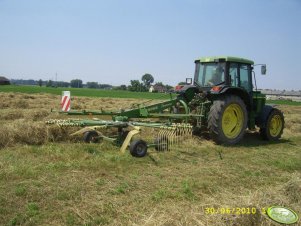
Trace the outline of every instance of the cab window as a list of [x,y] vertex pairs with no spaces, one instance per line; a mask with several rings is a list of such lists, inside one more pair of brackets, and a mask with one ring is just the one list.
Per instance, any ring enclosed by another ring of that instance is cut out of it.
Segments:
[[231,86],[237,87],[238,85],[238,64],[236,63],[230,63],[229,73],[230,77],[229,80],[230,78],[230,82]]
[[251,74],[250,65],[245,64],[231,63],[230,62],[229,69],[229,77],[231,86],[244,88],[244,89],[248,91],[248,92],[252,90],[251,78]]

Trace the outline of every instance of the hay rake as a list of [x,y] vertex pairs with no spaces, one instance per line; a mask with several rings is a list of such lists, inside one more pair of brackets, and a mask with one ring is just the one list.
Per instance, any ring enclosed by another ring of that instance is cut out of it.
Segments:
[[[173,146],[186,139],[192,136],[193,130],[196,128],[194,122],[201,122],[205,116],[203,113],[210,104],[210,101],[204,101],[199,105],[197,110],[191,112],[191,107],[187,105],[189,102],[187,98],[192,98],[186,93],[174,97],[170,94],[170,99],[155,104],[145,105],[145,103],[133,105],[130,109],[122,109],[118,111],[90,110],[70,110],[71,103],[70,92],[64,91],[61,103],[62,109],[59,113],[76,116],[89,116],[93,119],[69,119],[63,120],[53,119],[46,122],[48,124],[55,124],[61,127],[84,127],[71,135],[83,134],[84,141],[89,143],[104,140],[110,141],[119,146],[123,154],[128,146],[132,155],[138,157],[144,157],[148,148],[153,147],[158,151],[166,151],[172,149]],[[155,139],[151,142],[147,142],[142,139],[136,139],[140,135],[141,137],[141,131],[146,131],[147,128],[154,128]],[[107,135],[103,134],[103,130],[113,128],[117,129],[116,135]],[[104,120],[97,118],[92,118],[92,116],[111,116],[113,120]]]
[[[171,149],[175,145],[187,138],[192,136],[192,126],[188,123],[166,123],[144,122],[139,122],[131,121],[127,122],[115,121],[111,121],[96,119],[90,120],[74,119],[60,120],[53,119],[46,121],[46,124],[55,124],[61,127],[84,127],[71,135],[75,135],[84,134],[84,141],[88,143],[96,143],[105,140],[112,142],[120,147],[120,150],[123,154],[129,145],[131,154],[136,157],[144,157],[148,148],[153,147],[158,151],[166,151]],[[157,134],[153,142],[148,143],[141,139],[133,139],[133,137],[141,133],[142,128],[154,128],[156,134]],[[109,128],[117,128],[117,134],[112,136],[104,135],[101,131]]]

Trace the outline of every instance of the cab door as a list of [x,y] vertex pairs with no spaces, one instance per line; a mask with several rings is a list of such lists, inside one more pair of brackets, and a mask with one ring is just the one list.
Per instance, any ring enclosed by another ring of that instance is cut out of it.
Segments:
[[230,63],[229,68],[229,75],[230,85],[234,87],[239,87],[244,89],[249,93],[251,93],[252,89],[251,70],[251,66],[247,64],[235,63]]
[[247,93],[251,93],[252,90],[251,69],[250,65],[246,64],[240,64],[239,71],[239,87],[243,88],[249,92]]

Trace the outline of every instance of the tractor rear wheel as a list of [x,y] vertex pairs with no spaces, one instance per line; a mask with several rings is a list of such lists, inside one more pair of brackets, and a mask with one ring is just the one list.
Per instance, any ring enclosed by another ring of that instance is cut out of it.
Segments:
[[271,112],[267,118],[266,122],[264,123],[265,125],[264,127],[260,128],[260,133],[263,139],[267,140],[276,141],[280,138],[283,132],[284,126],[284,118],[283,113],[279,110],[275,108],[271,111]]
[[246,107],[242,99],[237,96],[232,95],[228,95],[220,98],[220,99],[214,101],[210,109],[208,120],[208,127],[211,137],[216,143],[221,144],[235,144],[239,142],[243,138],[247,125],[247,112]]

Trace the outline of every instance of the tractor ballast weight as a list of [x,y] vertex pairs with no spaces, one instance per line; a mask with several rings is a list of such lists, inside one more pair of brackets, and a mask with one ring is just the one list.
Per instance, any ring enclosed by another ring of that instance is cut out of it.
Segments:
[[[216,143],[227,144],[236,144],[243,138],[246,128],[254,130],[258,127],[263,138],[269,140],[277,140],[281,137],[284,126],[284,118],[282,112],[274,107],[265,104],[266,97],[253,86],[253,77],[252,77],[254,62],[250,60],[242,58],[225,56],[219,57],[209,57],[201,58],[195,61],[196,66],[193,84],[184,85],[177,89],[177,95],[169,94],[169,99],[152,105],[136,104],[132,108],[115,111],[102,111],[89,110],[60,112],[70,115],[112,115],[112,121],[96,120],[73,120],[62,122],[61,125],[68,126],[79,126],[86,127],[78,132],[85,133],[86,140],[91,140],[96,133],[86,135],[87,132],[96,130],[101,127],[118,127],[118,139],[106,137],[102,135],[98,136],[110,140],[119,141],[122,151],[129,145],[133,156],[140,157],[145,155],[147,147],[154,146],[157,150],[165,148],[174,142],[167,143],[166,140],[177,140],[179,136],[207,130]],[[157,132],[162,135],[156,139],[156,143],[148,145],[145,141],[137,142],[130,145],[129,144],[133,136],[139,133],[141,127],[161,128],[163,132]],[[125,136],[124,130],[129,127],[136,131],[132,133],[127,131]],[[141,122],[141,120],[147,118],[153,120],[157,119],[158,121]],[[263,73],[267,70],[264,64]],[[52,120],[47,123],[54,123]],[[60,125],[60,121],[55,123]]]

